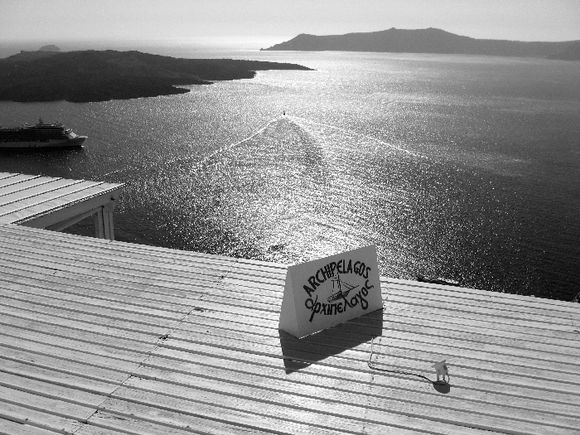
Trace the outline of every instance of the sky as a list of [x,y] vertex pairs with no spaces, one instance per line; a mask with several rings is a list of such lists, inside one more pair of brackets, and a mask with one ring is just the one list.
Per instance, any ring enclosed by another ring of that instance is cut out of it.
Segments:
[[544,41],[580,40],[580,0],[148,0],[0,0],[0,42],[17,41],[42,41],[46,42],[103,40],[122,41],[153,40],[188,40],[202,43],[244,44],[258,48],[287,40],[301,33],[308,33],[320,35],[383,30],[393,27],[409,29],[435,27],[459,34],[478,38]]

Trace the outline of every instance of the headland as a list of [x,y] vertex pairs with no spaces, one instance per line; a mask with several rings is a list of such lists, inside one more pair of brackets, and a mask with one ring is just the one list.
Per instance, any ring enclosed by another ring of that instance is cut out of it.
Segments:
[[259,70],[309,70],[309,68],[295,64],[259,61],[224,59],[187,59],[149,54],[136,51],[96,51],[92,50],[67,52],[40,50],[38,51],[26,51],[0,60],[0,101],[35,102],[65,100],[71,102],[92,102],[187,93],[188,89],[178,86],[208,84],[218,80],[252,79]]

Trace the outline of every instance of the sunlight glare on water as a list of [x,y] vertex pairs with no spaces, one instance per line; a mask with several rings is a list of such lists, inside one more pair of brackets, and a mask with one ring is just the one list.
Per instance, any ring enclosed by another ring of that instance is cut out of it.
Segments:
[[[570,300],[578,292],[580,241],[580,71],[578,64],[557,61],[466,56],[341,53],[256,52],[234,54],[238,57],[301,63],[315,71],[261,71],[254,79],[222,82],[207,86],[191,86],[188,94],[82,104],[65,103],[0,103],[0,125],[34,122],[41,115],[46,121],[58,121],[89,137],[83,150],[30,153],[4,153],[0,159],[0,170],[126,183],[115,213],[116,236],[119,240],[290,264],[376,243],[381,275],[412,279],[420,275],[458,280],[463,286],[560,298]],[[72,231],[90,235],[90,223]]]

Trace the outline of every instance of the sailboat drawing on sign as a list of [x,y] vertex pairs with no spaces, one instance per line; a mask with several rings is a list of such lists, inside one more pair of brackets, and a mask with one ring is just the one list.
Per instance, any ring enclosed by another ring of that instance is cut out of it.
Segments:
[[333,286],[332,287],[332,294],[327,298],[328,302],[332,302],[343,297],[347,296],[351,290],[355,289],[360,286],[355,286],[345,282],[340,279],[340,274],[339,276],[338,272],[336,277],[332,279]]

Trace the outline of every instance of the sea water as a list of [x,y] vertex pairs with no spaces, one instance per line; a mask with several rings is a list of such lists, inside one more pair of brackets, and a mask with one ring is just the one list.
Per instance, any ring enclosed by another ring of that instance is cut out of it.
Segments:
[[[5,152],[0,155],[0,170],[126,183],[114,216],[117,240],[292,264],[376,243],[382,276],[415,279],[418,275],[459,281],[463,286],[571,300],[580,289],[580,62],[488,57],[408,54],[263,52],[189,53],[184,48],[178,55],[185,57],[230,57],[301,63],[315,71],[260,71],[255,78],[190,87],[187,94],[95,103],[0,103],[0,125],[12,125],[36,120],[59,121],[88,137],[84,149],[36,152]],[[73,228],[73,232],[91,234],[90,222]]]

